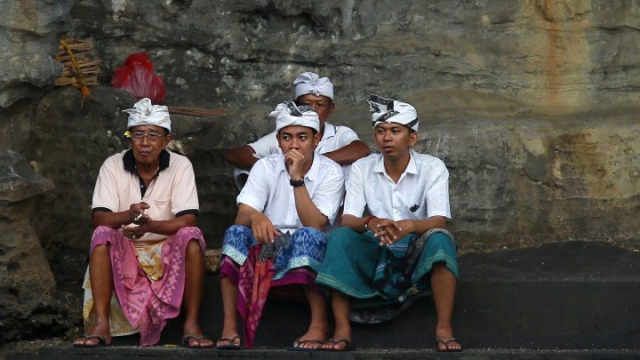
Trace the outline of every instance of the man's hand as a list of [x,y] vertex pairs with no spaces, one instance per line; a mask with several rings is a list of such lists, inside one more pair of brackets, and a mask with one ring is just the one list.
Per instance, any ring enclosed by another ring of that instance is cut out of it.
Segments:
[[303,154],[296,150],[291,150],[284,154],[285,160],[290,178],[294,180],[298,180],[302,179],[303,175],[303,162],[305,158]]
[[259,212],[256,212],[251,215],[251,224],[252,230],[254,237],[259,243],[266,244],[272,244],[275,240],[275,236],[282,234],[276,229],[275,229],[270,219],[263,213]]
[[144,202],[130,204],[129,215],[131,219],[130,223],[140,224],[149,221],[150,219],[148,215],[144,214],[145,210],[151,208],[148,204]]
[[401,239],[414,231],[414,222],[410,220],[392,221],[394,220],[374,218],[370,220],[368,225],[370,230],[374,233],[374,236],[380,240],[380,246],[388,246]]
[[128,238],[132,240],[136,240],[140,238],[149,231],[150,227],[151,227],[152,221],[147,215],[143,215],[146,216],[144,223],[143,223],[138,226],[122,226],[123,235]]

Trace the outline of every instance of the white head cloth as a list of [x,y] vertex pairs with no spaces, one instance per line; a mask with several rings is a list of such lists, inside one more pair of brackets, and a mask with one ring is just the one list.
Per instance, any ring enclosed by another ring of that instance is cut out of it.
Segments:
[[134,104],[134,108],[124,110],[122,111],[129,113],[127,128],[129,128],[141,125],[156,125],[164,128],[171,132],[171,121],[167,106],[152,105],[150,98],[143,98]]
[[333,100],[333,85],[328,77],[324,77],[320,78],[319,75],[312,72],[306,72],[301,74],[294,80],[295,90],[295,98],[311,93],[317,96],[325,96]]
[[307,106],[296,106],[293,101],[283,103],[279,104],[273,112],[271,112],[269,116],[275,118],[276,122],[276,132],[285,127],[295,125],[308,127],[313,129],[317,132],[319,132],[320,124],[318,115],[314,110]]
[[416,111],[414,107],[407,103],[389,99],[385,99],[376,95],[371,95],[368,101],[372,115],[372,126],[374,127],[380,123],[397,123],[405,126],[417,132],[419,127],[419,123]]

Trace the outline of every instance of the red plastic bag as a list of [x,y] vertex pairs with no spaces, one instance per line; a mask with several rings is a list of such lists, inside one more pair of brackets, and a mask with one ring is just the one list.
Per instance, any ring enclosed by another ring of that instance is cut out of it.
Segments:
[[153,66],[148,54],[143,52],[130,55],[126,60],[125,64],[114,72],[111,78],[111,86],[117,88],[123,89],[131,93],[138,98],[148,97],[155,104],[160,104],[165,100],[166,90],[161,78],[153,73]]

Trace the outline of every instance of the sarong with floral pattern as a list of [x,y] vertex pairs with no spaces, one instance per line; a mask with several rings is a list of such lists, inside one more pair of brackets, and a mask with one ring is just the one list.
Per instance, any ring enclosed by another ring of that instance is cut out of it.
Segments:
[[[138,329],[141,337],[140,342],[142,346],[152,345],[158,342],[162,331],[168,319],[174,318],[178,316],[182,302],[185,284],[185,258],[187,245],[192,240],[197,240],[203,253],[206,247],[201,231],[196,227],[185,227],[163,241],[161,251],[161,276],[156,280],[151,280],[149,274],[139,265],[136,248],[134,242],[124,237],[121,231],[104,226],[96,227],[93,234],[91,246],[91,253],[97,246],[110,244],[110,256],[113,270],[114,288],[119,303],[126,318],[132,326]],[[152,278],[159,277],[156,272]]]

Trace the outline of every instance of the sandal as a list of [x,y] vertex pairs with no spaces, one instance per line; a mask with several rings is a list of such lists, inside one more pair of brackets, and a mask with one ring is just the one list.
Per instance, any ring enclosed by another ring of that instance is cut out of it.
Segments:
[[[452,337],[448,340],[437,340],[436,343],[436,350],[439,352],[461,352],[462,350],[461,345],[459,344],[456,339]],[[457,343],[461,346],[460,347],[459,349],[455,348],[451,348],[450,349],[449,344],[453,342]],[[444,345],[444,349],[441,349],[440,344]]]
[[[293,346],[287,348],[288,351],[317,351],[321,350],[321,346],[326,343],[325,341],[314,339],[300,340],[302,339],[298,338],[294,342]],[[306,347],[303,346],[306,344],[319,344],[319,346],[314,348]]]
[[230,338],[226,337],[222,337],[217,340],[216,343],[217,344],[223,341],[229,342],[227,343],[229,344],[221,345],[216,345],[215,348],[219,350],[240,350],[241,348],[241,344],[235,344],[235,339],[240,339],[240,335],[236,335]]
[[[340,339],[336,340],[331,339],[327,342],[332,344],[332,348],[327,349],[325,348],[324,347],[323,351],[337,352],[346,352],[353,351],[354,349],[353,345],[351,344],[350,340],[343,338]],[[345,347],[341,349],[336,349],[335,346],[339,344],[344,342],[345,346]]]
[[[207,341],[208,339],[209,338],[205,335],[186,334],[182,339],[182,344],[184,347],[191,348],[212,348],[213,344],[210,346],[201,346],[201,341],[206,339]],[[191,338],[198,341],[198,345],[191,345],[190,342]]]

